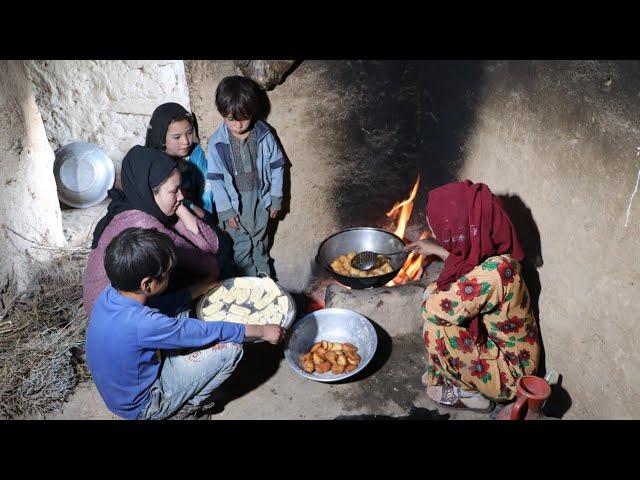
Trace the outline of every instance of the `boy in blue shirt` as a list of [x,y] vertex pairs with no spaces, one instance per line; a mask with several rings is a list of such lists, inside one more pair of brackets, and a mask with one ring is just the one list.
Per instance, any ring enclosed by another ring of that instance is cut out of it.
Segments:
[[[104,260],[106,273],[111,283],[96,300],[87,329],[86,348],[87,360],[95,385],[110,411],[126,419],[165,419],[171,417],[182,419],[199,417],[210,406],[206,402],[211,393],[231,375],[243,355],[242,342],[246,339],[258,337],[275,345],[282,340],[285,331],[277,325],[245,325],[227,322],[206,322],[192,318],[175,318],[145,305],[150,297],[161,294],[167,287],[170,273],[176,261],[173,243],[168,236],[153,229],[128,228],[116,236],[107,247]],[[206,280],[187,289],[178,291],[171,295],[175,313],[189,307],[192,301],[212,288],[216,282]],[[160,350],[162,359],[157,359],[156,350]],[[192,349],[185,355],[183,349]]]
[[284,158],[275,138],[267,124],[255,118],[260,106],[259,89],[251,79],[240,76],[231,76],[223,79],[216,89],[216,106],[224,121],[209,139],[207,156],[208,162],[207,189],[212,193],[220,227],[231,235],[233,242],[234,258],[238,275],[249,276],[271,275],[267,247],[267,229],[269,220],[276,218],[282,207]]

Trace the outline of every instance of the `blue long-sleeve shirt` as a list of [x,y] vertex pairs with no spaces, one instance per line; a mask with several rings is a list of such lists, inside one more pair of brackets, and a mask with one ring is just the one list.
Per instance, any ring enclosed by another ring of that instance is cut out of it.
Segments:
[[[96,300],[87,329],[86,348],[87,361],[95,384],[109,410],[125,419],[135,419],[148,402],[151,386],[158,376],[161,366],[155,354],[156,349],[175,349],[204,347],[220,341],[242,343],[244,339],[245,325],[226,322],[206,322],[191,318],[176,318],[164,315],[160,311],[123,296],[109,285]],[[178,292],[176,298],[185,294]]]

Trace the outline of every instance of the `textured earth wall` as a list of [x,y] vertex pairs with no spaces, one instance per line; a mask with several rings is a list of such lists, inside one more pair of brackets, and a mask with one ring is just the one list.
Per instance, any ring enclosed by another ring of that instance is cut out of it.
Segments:
[[121,159],[134,144],[144,144],[147,126],[152,112],[159,104],[174,101],[189,109],[189,97],[182,60],[149,61],[141,60],[38,60],[27,62],[29,76],[32,81],[37,103],[40,108],[49,140],[54,150],[73,141],[84,141],[99,144],[113,161],[119,174]]
[[46,260],[48,256],[46,248],[64,246],[65,240],[62,232],[61,215],[52,168],[54,159],[54,153],[48,142],[44,127],[24,65],[23,61],[2,61],[0,65],[0,149],[0,249],[0,291],[11,278],[16,281],[20,290],[28,287],[32,272],[31,266],[34,260]]

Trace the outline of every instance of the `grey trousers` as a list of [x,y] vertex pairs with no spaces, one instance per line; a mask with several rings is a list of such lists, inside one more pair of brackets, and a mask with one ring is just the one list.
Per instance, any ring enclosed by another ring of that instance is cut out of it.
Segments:
[[241,276],[256,276],[261,273],[270,276],[269,257],[267,250],[268,245],[267,230],[269,219],[269,211],[265,208],[260,200],[258,191],[240,192],[241,211],[239,229],[234,229],[228,225],[228,221],[224,221],[221,226],[231,237],[233,241],[233,250],[237,273]]

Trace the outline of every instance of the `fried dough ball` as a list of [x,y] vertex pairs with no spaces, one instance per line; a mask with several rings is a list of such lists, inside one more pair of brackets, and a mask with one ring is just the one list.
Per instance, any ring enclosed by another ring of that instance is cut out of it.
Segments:
[[336,364],[337,360],[337,355],[334,351],[330,351],[325,354],[325,356],[326,360],[333,364]]
[[356,346],[350,343],[343,343],[342,346],[342,350],[345,352],[357,352],[357,348]]
[[383,255],[378,255],[378,261],[377,268],[367,271],[362,271],[355,268],[351,265],[351,261],[356,254],[356,252],[349,252],[348,254],[339,256],[333,260],[330,265],[335,272],[341,275],[357,278],[379,276],[393,271],[389,258]]
[[348,373],[356,369],[357,367],[357,365],[349,364],[344,367],[344,373]]
[[361,357],[357,352],[358,348],[351,343],[333,342],[325,340],[313,344],[309,351],[299,356],[300,367],[307,373],[311,373],[315,372],[321,374],[327,373],[330,369],[333,374],[338,375],[351,372],[357,368],[361,361]]
[[346,355],[348,363],[349,363],[353,365],[357,365],[360,363],[361,359],[360,355],[354,352],[347,352]]
[[300,363],[304,364],[310,361],[312,361],[312,354],[310,353],[306,353],[302,355],[301,355],[299,359]]
[[324,373],[328,372],[331,368],[331,363],[329,362],[322,362],[324,363],[316,364],[315,366],[315,370],[320,373]]

